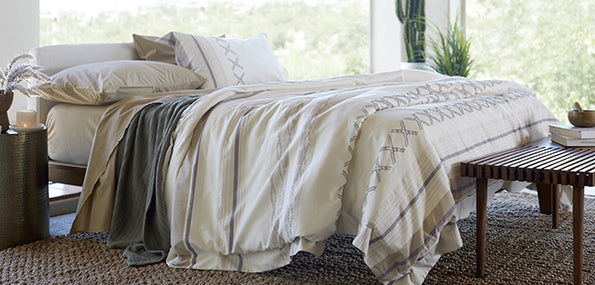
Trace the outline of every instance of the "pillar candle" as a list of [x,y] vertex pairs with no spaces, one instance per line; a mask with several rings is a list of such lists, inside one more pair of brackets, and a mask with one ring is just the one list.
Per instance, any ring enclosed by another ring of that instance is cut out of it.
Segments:
[[21,110],[16,112],[16,127],[36,127],[37,125],[37,116],[36,111],[32,110]]

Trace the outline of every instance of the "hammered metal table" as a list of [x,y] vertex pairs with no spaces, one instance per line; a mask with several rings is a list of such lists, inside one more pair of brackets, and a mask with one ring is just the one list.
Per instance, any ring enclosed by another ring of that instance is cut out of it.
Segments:
[[582,284],[583,244],[584,222],[584,186],[595,186],[595,148],[572,148],[560,146],[547,139],[524,146],[470,161],[461,163],[461,176],[476,177],[477,215],[477,277],[484,276],[487,211],[487,179],[496,179],[526,181],[549,186],[552,198],[553,227],[557,229],[558,223],[559,191],[561,185],[571,185],[573,189],[573,242],[574,284]]
[[4,134],[0,134],[0,214],[0,250],[17,245],[48,237],[49,231],[48,169],[47,146],[47,131],[45,127],[41,130],[26,132],[15,132],[10,130]]

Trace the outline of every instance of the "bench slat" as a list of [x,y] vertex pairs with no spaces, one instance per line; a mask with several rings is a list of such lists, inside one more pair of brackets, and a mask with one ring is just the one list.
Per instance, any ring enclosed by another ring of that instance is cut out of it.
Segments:
[[461,175],[469,177],[525,181],[542,183],[561,184],[579,186],[595,186],[595,148],[571,148],[539,144],[541,145],[526,145],[465,162],[461,163]]

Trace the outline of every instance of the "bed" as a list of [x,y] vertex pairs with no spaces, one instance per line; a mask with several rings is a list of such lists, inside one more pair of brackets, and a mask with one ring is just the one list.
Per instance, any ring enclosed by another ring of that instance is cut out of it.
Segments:
[[[286,81],[286,73],[264,46],[242,49],[240,41],[175,33],[150,40],[154,43],[160,39],[175,50],[175,64],[201,75],[204,80],[200,89],[181,89],[140,94],[109,104],[97,124],[80,201],[72,231],[110,231],[109,247],[125,247],[128,264],[140,265],[163,260],[171,267],[259,272],[285,266],[298,251],[306,251],[319,256],[327,238],[334,233],[354,235],[353,244],[361,250],[366,263],[383,283],[420,284],[441,255],[462,246],[455,220],[466,217],[474,208],[474,181],[457,175],[459,162],[514,147],[546,137],[549,124],[558,122],[531,90],[513,82],[496,80],[478,81],[421,71],[407,70],[298,82]],[[489,181],[490,195],[501,189],[518,190],[520,185]]]

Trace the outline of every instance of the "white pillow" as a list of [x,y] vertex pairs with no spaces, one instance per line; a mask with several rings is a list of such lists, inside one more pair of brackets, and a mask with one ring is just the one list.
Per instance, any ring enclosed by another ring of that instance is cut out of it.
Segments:
[[176,60],[177,64],[190,69],[208,79],[201,88],[216,88],[228,86],[270,82],[287,81],[287,76],[283,68],[278,62],[264,34],[258,34],[246,39],[237,39],[191,35],[173,31],[173,37],[175,42]]
[[40,86],[35,89],[42,97],[49,100],[84,105],[98,105],[118,101],[133,96],[161,92],[189,89],[197,89],[206,81],[203,77],[188,69],[171,64],[153,61],[135,60],[120,60],[87,64],[72,67],[61,71],[53,75],[54,83]]

